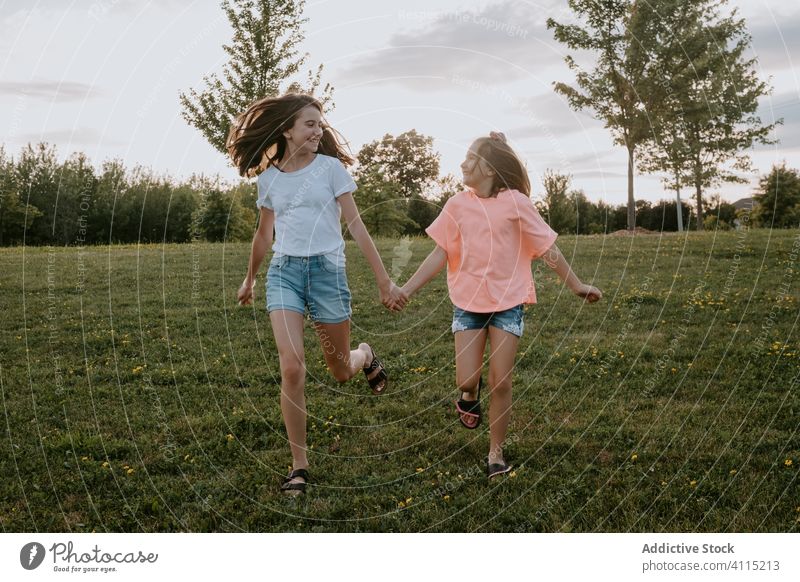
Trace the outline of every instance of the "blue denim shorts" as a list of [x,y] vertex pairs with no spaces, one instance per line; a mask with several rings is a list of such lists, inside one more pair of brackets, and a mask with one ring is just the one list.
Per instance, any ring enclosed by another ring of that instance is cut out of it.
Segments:
[[266,285],[267,310],[271,312],[277,310],[291,310],[305,315],[307,310],[313,321],[321,323],[340,323],[350,319],[352,313],[350,292],[347,282],[345,268],[337,265],[331,260],[323,255],[304,257],[282,255],[273,257],[269,266]]
[[487,313],[477,313],[463,310],[455,306],[452,325],[452,332],[482,329],[493,326],[519,337],[523,335],[524,325],[523,317],[524,311],[523,305],[519,305],[499,312]]

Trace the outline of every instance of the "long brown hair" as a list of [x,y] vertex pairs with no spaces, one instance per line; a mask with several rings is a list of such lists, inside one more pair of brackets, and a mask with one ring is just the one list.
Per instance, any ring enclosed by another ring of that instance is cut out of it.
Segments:
[[492,185],[492,195],[495,196],[501,189],[514,189],[530,197],[530,181],[526,170],[522,162],[510,146],[503,140],[490,137],[481,137],[474,142],[478,144],[476,152],[480,160],[484,161],[495,173]]
[[[323,108],[320,102],[310,95],[294,93],[289,93],[280,97],[269,97],[260,99],[249,105],[247,109],[233,121],[226,143],[227,149],[241,176],[250,176],[275,164],[282,159],[286,153],[286,139],[282,133],[291,128],[301,110],[309,106],[314,106],[323,114]],[[339,133],[325,123],[317,151],[322,154],[338,158],[344,165],[350,165],[354,161]]]

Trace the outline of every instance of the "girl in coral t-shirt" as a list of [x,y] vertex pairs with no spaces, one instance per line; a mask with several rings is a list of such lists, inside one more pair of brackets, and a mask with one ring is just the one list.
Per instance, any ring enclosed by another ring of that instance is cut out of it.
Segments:
[[469,189],[449,198],[437,219],[425,230],[437,245],[402,289],[409,297],[426,284],[447,264],[447,279],[450,298],[454,305],[453,330],[456,350],[456,382],[461,394],[456,406],[460,421],[466,428],[473,429],[479,426],[482,416],[480,401],[482,362],[487,338],[490,346],[488,383],[491,391],[490,424],[490,447],[487,463],[487,473],[490,478],[512,471],[503,456],[503,447],[510,419],[512,375],[518,344],[523,331],[523,305],[535,303],[536,297],[531,272],[531,260],[541,257],[575,294],[591,303],[601,299],[602,293],[596,287],[582,283],[573,272],[555,243],[557,235],[541,218],[530,199],[530,183],[523,164],[507,143],[503,134],[493,132],[490,136],[476,139],[461,166],[464,184]]

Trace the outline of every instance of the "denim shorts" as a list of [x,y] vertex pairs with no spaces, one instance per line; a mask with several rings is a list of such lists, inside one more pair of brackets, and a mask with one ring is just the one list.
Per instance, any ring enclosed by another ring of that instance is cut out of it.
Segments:
[[484,329],[489,326],[493,326],[519,337],[523,335],[524,325],[523,317],[524,311],[523,305],[519,305],[499,312],[487,313],[477,313],[463,310],[455,306],[452,325],[452,332],[455,333],[461,331]]
[[271,312],[277,310],[291,310],[305,315],[307,310],[313,321],[321,323],[340,323],[350,319],[352,313],[350,292],[347,282],[345,268],[337,265],[324,255],[301,257],[283,255],[273,256],[268,269],[266,288],[267,311]]

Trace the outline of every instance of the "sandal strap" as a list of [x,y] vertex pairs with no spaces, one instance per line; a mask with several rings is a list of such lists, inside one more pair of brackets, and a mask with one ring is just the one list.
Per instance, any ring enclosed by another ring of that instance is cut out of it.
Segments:
[[489,464],[487,470],[488,475],[490,478],[498,475],[507,473],[511,470],[511,466],[506,463],[497,463],[493,464]]
[[285,483],[295,478],[301,478],[308,482],[309,480],[309,472],[305,469],[295,469],[290,472],[285,481]]
[[281,491],[301,491],[305,493],[306,483],[294,483],[286,482],[281,485]]
[[373,358],[368,366],[364,368],[365,372],[369,373],[383,367],[381,362],[379,358],[375,354],[373,349]]
[[480,416],[481,412],[481,406],[479,400],[469,401],[460,399],[456,402],[456,406],[460,414],[465,414],[475,416]]

